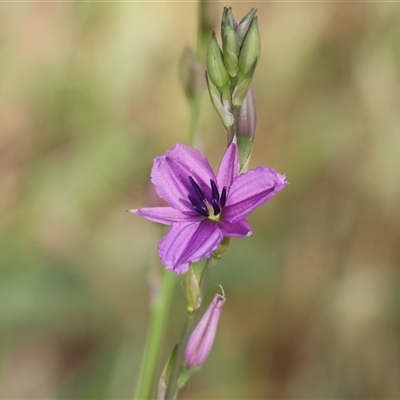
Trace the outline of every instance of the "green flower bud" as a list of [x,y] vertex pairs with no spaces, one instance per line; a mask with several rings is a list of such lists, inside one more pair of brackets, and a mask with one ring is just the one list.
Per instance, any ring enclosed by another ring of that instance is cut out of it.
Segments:
[[229,130],[230,126],[234,123],[234,118],[231,112],[230,93],[229,88],[225,88],[221,93],[210,81],[207,71],[206,73],[206,81],[211,101],[215,109],[221,118],[225,128]]
[[200,307],[202,301],[200,287],[200,273],[201,262],[197,262],[199,263],[194,263],[190,265],[189,269],[185,276],[185,298],[187,303],[186,307],[188,312],[192,313]]
[[230,26],[233,30],[236,30],[237,24],[232,12],[232,8],[230,6],[229,8],[225,7],[224,8],[221,23],[221,37],[225,36],[224,35],[224,30],[226,26]]
[[257,10],[252,8],[242,19],[236,28],[236,32],[238,36],[240,46],[241,46],[252,22],[255,17]]
[[240,51],[239,60],[239,68],[242,73],[248,74],[250,70],[259,57],[260,53],[260,37],[258,27],[258,20],[255,16],[252,21],[248,31],[244,39],[243,44]]
[[212,253],[212,257],[216,259],[220,259],[227,249],[229,245],[230,241],[230,237],[224,237],[221,242],[218,248]]
[[240,107],[242,104],[246,96],[248,91],[250,88],[257,62],[257,58],[249,71],[247,75],[242,73],[239,71],[237,82],[234,90],[232,94],[232,105],[235,107]]
[[228,24],[224,26],[222,40],[223,52],[223,56],[226,68],[228,72],[231,77],[236,77],[238,70],[238,58],[240,49],[239,45],[239,41],[236,33],[234,29]]
[[207,71],[210,79],[215,86],[220,90],[226,87],[229,83],[230,77],[225,67],[221,50],[215,36],[215,31],[212,35],[207,50],[206,61]]

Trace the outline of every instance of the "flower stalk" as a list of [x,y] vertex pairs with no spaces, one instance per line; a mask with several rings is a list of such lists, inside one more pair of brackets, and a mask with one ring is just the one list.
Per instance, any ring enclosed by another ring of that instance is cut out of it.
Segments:
[[[159,399],[166,400],[174,400],[179,389],[178,385],[178,381],[182,371],[181,371],[183,363],[186,347],[190,337],[196,326],[197,318],[200,308],[191,313],[188,313],[186,322],[180,339],[175,351],[174,357],[170,371],[168,384],[164,397],[158,397]],[[200,293],[203,294],[206,292],[213,269],[218,259],[212,256],[206,261],[200,283]]]

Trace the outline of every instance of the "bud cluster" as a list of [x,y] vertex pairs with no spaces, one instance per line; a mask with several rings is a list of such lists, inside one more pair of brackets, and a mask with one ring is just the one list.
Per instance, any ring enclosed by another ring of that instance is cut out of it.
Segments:
[[[225,127],[228,131],[228,143],[232,141],[235,136],[237,137],[242,169],[249,160],[256,124],[256,106],[251,84],[260,53],[260,38],[258,26],[258,20],[255,9],[250,10],[238,24],[232,13],[232,9],[225,7],[223,13],[221,25],[222,50],[219,45],[214,32],[210,40],[207,51],[206,62],[207,69],[206,74],[206,81],[211,100]],[[242,147],[241,142],[246,143]]]
[[249,90],[260,53],[260,39],[258,27],[258,20],[256,16],[256,10],[251,9],[239,23],[236,22],[231,9],[225,7],[223,13],[221,24],[222,50],[219,45],[214,32],[210,40],[207,52],[206,61],[207,70],[206,75],[209,93],[214,106],[221,117],[225,127],[229,130],[234,122],[234,110],[240,108],[244,101]]

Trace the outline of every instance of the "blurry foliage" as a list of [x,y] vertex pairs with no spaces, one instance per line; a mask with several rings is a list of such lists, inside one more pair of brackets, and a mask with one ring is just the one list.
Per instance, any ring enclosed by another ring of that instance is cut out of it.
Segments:
[[[133,392],[148,324],[148,269],[159,268],[156,247],[160,233],[151,223],[126,213],[124,209],[145,205],[152,158],[188,136],[189,112],[178,78],[178,58],[186,45],[195,46],[197,13],[195,3],[52,3],[4,3],[0,5],[0,341],[1,351],[0,398],[129,398]],[[400,7],[396,3],[257,3],[263,51],[254,82],[259,114],[252,165],[269,165],[286,174],[291,185],[250,217],[255,237],[233,241],[217,268],[213,282],[223,284],[228,297],[213,351],[201,372],[194,377],[180,397],[189,399],[400,398],[400,275],[400,110]],[[205,152],[216,167],[227,142],[224,131],[208,100],[204,98],[203,128]],[[165,345],[167,355],[181,329],[183,310],[181,289],[177,287]],[[233,3],[235,16],[244,15],[253,3]]]

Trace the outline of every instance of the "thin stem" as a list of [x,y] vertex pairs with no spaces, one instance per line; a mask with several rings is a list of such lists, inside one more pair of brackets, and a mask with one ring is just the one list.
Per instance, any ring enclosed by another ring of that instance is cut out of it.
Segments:
[[176,280],[176,275],[166,270],[164,270],[159,294],[153,304],[150,324],[142,362],[141,369],[139,376],[139,382],[134,399],[150,399],[151,397],[154,379],[158,363],[159,355],[164,335],[167,317],[169,312],[169,308]]
[[[199,308],[192,313],[188,313],[187,320],[182,333],[179,343],[178,343],[174,361],[171,368],[170,376],[165,396],[165,400],[173,400],[175,397],[178,389],[177,385],[184,356],[184,353],[186,346],[191,334],[196,326],[197,320],[197,316],[199,312]],[[218,260],[211,256],[207,261],[204,267],[203,274],[200,281],[200,289],[201,297],[203,298],[208,286],[212,270]]]

